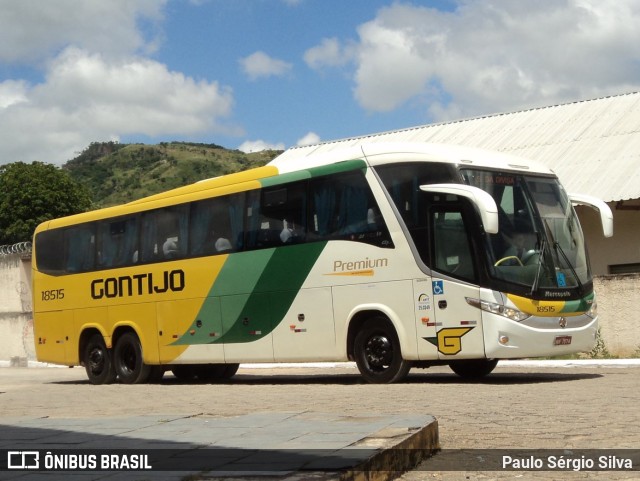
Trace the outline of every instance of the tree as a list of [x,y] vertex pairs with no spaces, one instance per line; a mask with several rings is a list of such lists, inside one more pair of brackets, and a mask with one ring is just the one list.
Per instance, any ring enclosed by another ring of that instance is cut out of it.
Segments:
[[55,166],[41,162],[33,162],[29,164],[22,162],[17,162],[0,166],[0,245],[30,240],[38,224],[54,218],[73,214],[85,211],[91,208],[91,200],[90,195],[86,188],[72,180],[68,174]]

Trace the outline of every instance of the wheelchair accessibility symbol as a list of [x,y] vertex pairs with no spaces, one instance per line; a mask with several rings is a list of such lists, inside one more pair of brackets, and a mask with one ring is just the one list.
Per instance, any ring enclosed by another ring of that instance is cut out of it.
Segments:
[[437,281],[432,281],[433,290],[433,294],[436,295],[443,295],[444,293],[444,288],[442,279]]

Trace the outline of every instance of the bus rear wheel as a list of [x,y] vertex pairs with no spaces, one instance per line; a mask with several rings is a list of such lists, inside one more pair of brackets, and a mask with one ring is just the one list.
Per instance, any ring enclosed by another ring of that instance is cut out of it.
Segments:
[[475,359],[471,360],[464,360],[452,362],[449,365],[453,372],[463,378],[468,379],[478,379],[486,376],[492,372],[498,363],[498,359]]
[[112,383],[116,378],[116,373],[113,366],[110,352],[107,348],[102,335],[96,333],[90,337],[84,349],[83,356],[83,361],[88,378],[91,383],[96,385]]
[[137,335],[131,332],[126,332],[117,340],[114,351],[114,365],[115,371],[120,381],[125,384],[135,384],[147,382],[151,373],[151,366],[144,363],[141,344]]
[[402,358],[399,340],[394,328],[385,318],[377,317],[366,323],[356,335],[354,343],[354,355],[358,369],[365,380],[372,383],[391,383],[400,381],[406,377],[411,367],[411,363]]

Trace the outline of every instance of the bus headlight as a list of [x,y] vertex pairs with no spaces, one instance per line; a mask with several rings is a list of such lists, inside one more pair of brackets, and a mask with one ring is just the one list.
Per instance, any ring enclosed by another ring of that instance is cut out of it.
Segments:
[[484,311],[499,315],[515,321],[520,322],[530,317],[530,315],[516,309],[499,304],[472,298],[465,298],[468,304]]
[[585,314],[593,319],[597,318],[598,312],[598,308],[597,303],[594,299],[589,309]]

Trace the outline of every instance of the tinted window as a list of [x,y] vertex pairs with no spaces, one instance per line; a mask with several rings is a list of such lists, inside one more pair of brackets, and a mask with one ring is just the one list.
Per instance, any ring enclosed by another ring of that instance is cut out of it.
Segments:
[[223,197],[219,197],[193,203],[191,209],[190,232],[190,254],[194,256],[209,255],[236,251],[239,247],[238,243],[242,236],[243,224],[244,202],[245,194],[241,193]]
[[475,280],[475,270],[470,241],[470,236],[465,225],[464,216],[461,210],[449,207],[433,206],[431,220],[431,231],[433,235],[433,268],[449,275],[469,280]]
[[259,202],[257,196],[252,196],[250,216],[248,215],[247,248],[261,248],[276,247],[288,244],[304,242],[306,238],[306,182],[301,182],[262,189]]
[[98,259],[97,266],[100,268],[109,268],[129,265],[137,261],[138,253],[138,226],[137,217],[124,218],[114,219],[98,223],[97,236]]
[[95,251],[96,234],[95,223],[83,224],[69,228],[64,230],[65,248],[66,253],[65,257],[66,261],[65,263],[66,271],[71,273],[76,272],[86,272],[95,269]]
[[64,246],[63,229],[45,231],[36,235],[35,242],[36,264],[39,271],[51,274],[60,273],[64,271]]
[[376,202],[362,171],[356,171],[285,184],[148,211],[138,214],[79,225],[69,228],[43,232],[36,237],[37,266],[41,271],[58,274],[80,272],[231,252],[276,247],[304,242],[338,239],[369,243],[381,247],[393,247],[389,233]]
[[311,183],[309,191],[310,214],[308,231],[310,240],[321,240],[340,239],[364,242],[383,247],[392,247],[390,236],[386,225],[381,215],[378,205],[361,171],[314,179]]
[[188,203],[183,205],[173,206],[143,213],[142,220],[141,252],[139,261],[144,263],[165,260],[177,259],[186,257],[188,250]]

